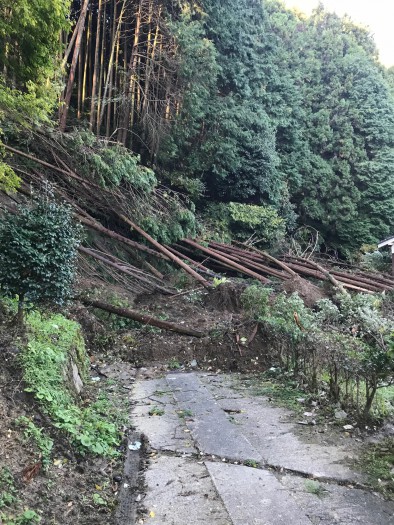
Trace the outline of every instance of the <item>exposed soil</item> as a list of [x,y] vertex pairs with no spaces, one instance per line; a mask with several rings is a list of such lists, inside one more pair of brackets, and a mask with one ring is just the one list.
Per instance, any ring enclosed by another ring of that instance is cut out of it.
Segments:
[[322,288],[319,287],[297,275],[292,278],[285,281],[281,286],[282,290],[290,294],[291,293],[297,292],[304,302],[307,307],[314,307],[318,301],[327,297],[327,295]]
[[[113,513],[123,470],[123,454],[116,460],[97,458],[86,459],[75,454],[71,446],[38,409],[29,395],[25,393],[17,362],[18,349],[10,336],[2,330],[0,344],[2,359],[0,374],[0,473],[7,469],[14,479],[14,489],[8,486],[0,486],[0,492],[14,492],[18,501],[8,507],[0,508],[0,517],[3,512],[3,523],[8,524],[7,520],[19,515],[26,509],[34,510],[41,518],[40,524],[50,525],[69,523],[107,525],[113,522]],[[28,417],[54,441],[51,463],[46,471],[42,467],[39,451],[32,441],[25,438],[23,430],[16,422],[22,416]],[[94,396],[100,388],[112,389],[113,393],[112,399],[116,402],[116,385],[105,385],[105,377],[99,384],[94,383],[85,390],[85,398]],[[93,494],[98,494],[106,503],[95,503]]]

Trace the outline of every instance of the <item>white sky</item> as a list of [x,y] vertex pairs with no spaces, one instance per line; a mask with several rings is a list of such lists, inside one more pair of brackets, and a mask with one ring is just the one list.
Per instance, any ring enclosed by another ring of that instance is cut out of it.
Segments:
[[[373,35],[376,43],[379,50],[381,62],[389,67],[394,65],[394,0],[321,0],[327,10],[335,12],[340,15],[348,14],[354,22],[368,27]],[[295,7],[308,14],[318,5],[319,0],[283,0],[288,7]]]

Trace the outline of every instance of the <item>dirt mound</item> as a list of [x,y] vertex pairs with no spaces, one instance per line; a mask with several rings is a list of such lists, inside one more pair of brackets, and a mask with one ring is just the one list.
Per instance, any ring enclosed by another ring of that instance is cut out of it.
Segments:
[[213,289],[205,299],[205,304],[217,310],[224,312],[229,312],[238,313],[242,310],[241,300],[241,296],[244,290],[247,288],[248,284],[244,282],[236,282],[232,281],[230,282],[225,282]]
[[292,293],[297,292],[304,302],[307,307],[312,307],[320,300],[327,297],[326,293],[322,289],[308,281],[297,275],[285,281],[281,286],[282,290],[288,293]]

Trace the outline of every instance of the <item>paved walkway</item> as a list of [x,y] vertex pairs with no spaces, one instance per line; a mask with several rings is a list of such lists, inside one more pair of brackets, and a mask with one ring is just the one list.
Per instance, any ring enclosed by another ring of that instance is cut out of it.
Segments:
[[275,407],[265,398],[249,396],[247,389],[240,391],[234,377],[192,373],[175,373],[159,379],[137,381],[134,392],[135,407],[133,417],[138,432],[145,434],[152,452],[149,467],[145,474],[146,495],[133,495],[137,500],[141,500],[148,513],[136,523],[155,525],[309,525],[313,524],[336,525],[394,525],[394,503],[385,501],[378,495],[363,489],[364,483],[362,476],[349,467],[349,460],[354,459],[355,449],[351,439],[344,439],[340,446],[327,443],[325,433],[320,434],[308,426],[305,435],[300,436],[289,411]]

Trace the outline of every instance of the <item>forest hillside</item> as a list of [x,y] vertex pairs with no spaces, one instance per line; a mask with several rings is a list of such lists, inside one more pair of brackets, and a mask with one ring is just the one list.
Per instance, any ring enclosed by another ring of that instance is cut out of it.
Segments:
[[[237,215],[246,223],[254,222],[254,214],[281,218],[288,233],[304,225],[318,230],[324,248],[352,258],[363,245],[373,244],[391,233],[394,202],[391,190],[394,173],[394,132],[393,71],[382,67],[371,35],[348,18],[341,18],[319,7],[310,18],[290,10],[277,0],[237,0],[184,2],[152,0],[87,0],[35,2],[1,0],[0,65],[2,73],[0,97],[2,140],[5,145],[21,145],[23,150],[34,151],[37,134],[67,132],[62,147],[83,156],[92,177],[100,183],[122,185],[138,161],[149,168],[158,183],[184,195],[189,210],[216,227],[231,222],[237,231]],[[20,175],[4,149],[0,180],[4,188],[15,186]],[[146,214],[145,225],[155,237],[161,234],[154,216]],[[138,186],[143,187],[147,172],[145,168],[133,177]]]
[[[394,430],[390,420],[394,413],[394,277],[389,250],[378,250],[378,243],[394,233],[394,72],[382,65],[371,33],[348,18],[331,13],[321,3],[310,16],[288,9],[280,0],[0,0],[0,372],[0,524],[13,525],[76,523],[83,525],[129,524],[131,506],[142,523],[154,517],[144,505],[146,470],[156,454],[131,420],[131,404],[143,400],[147,424],[165,421],[162,396],[170,394],[163,378],[170,371],[205,372],[217,379],[224,371],[239,380],[245,372],[256,396],[265,396],[268,413],[275,404],[287,407],[303,428],[333,450],[346,439],[364,484],[343,478],[337,488],[394,497]],[[187,407],[171,415],[175,439],[190,422],[192,411]],[[135,384],[153,379],[166,389],[135,397]],[[223,412],[227,430],[237,422],[238,409]],[[267,468],[246,456],[239,468]],[[275,471],[289,471],[279,462],[271,465]],[[321,496],[319,482],[309,492]],[[311,477],[297,468],[293,474]],[[195,461],[205,460],[196,450]]]

